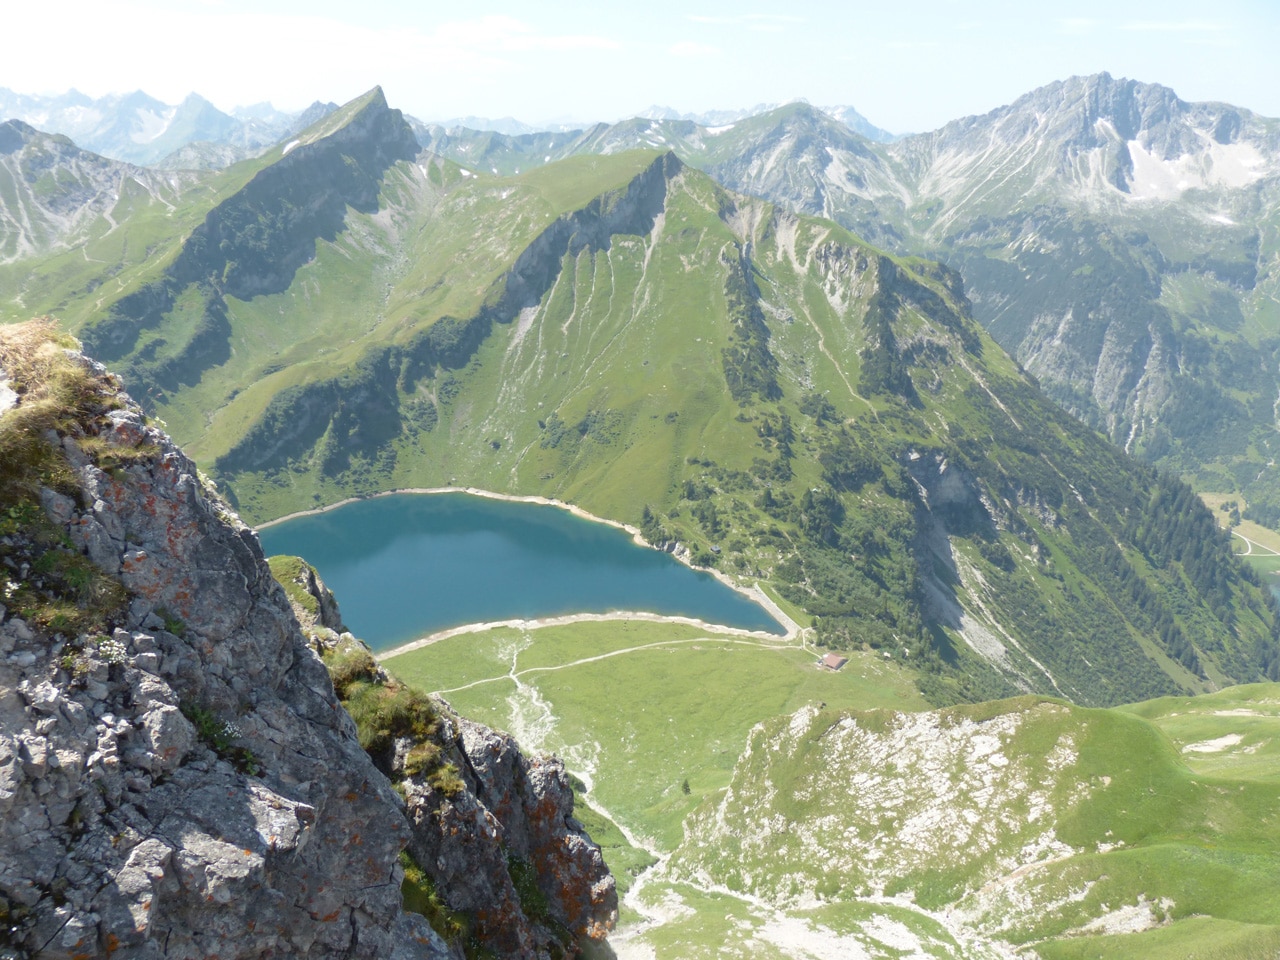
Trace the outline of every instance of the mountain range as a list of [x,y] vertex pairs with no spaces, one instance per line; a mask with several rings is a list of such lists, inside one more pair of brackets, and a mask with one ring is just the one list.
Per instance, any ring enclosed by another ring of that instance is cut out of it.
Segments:
[[495,180],[420,148],[407,121],[375,90],[252,161],[213,175],[164,175],[106,163],[91,198],[85,157],[66,142],[9,123],[5,167],[21,198],[0,276],[6,312],[57,314],[97,358],[119,369],[134,393],[221,482],[246,516],[257,520],[383,488],[458,484],[568,499],[602,515],[642,525],[651,543],[680,542],[699,563],[771,581],[833,647],[872,646],[918,665],[925,690],[939,704],[1030,690],[1104,704],[1266,677],[1278,670],[1276,613],[1255,575],[1232,560],[1228,540],[1186,486],[1135,463],[1053,405],[977,324],[959,275],[932,261],[887,255],[836,225],[726,190],[667,150],[586,153]]
[[[269,101],[233,109],[228,115],[194,92],[176,106],[164,103],[140,91],[92,98],[75,90],[52,96],[28,95],[0,87],[0,120],[18,119],[44,132],[65,135],[81,146],[107,157],[143,165],[159,165],[174,169],[217,169],[259,153],[285,136],[305,128],[338,105],[317,101],[302,112],[279,111]],[[433,127],[495,132],[510,136],[543,133],[563,133],[583,129],[583,125],[564,122],[529,124],[511,117],[492,118],[471,115],[441,120],[424,121],[406,117],[415,130]],[[643,118],[684,120],[705,126],[724,125],[777,108],[778,104],[759,104],[751,108],[679,114],[674,108],[653,106],[637,115]],[[872,124],[851,105],[821,108],[829,115],[872,141],[891,142],[895,135]]]
[[976,317],[1064,408],[1093,425],[1131,453],[1190,478],[1202,489],[1242,495],[1247,516],[1273,526],[1280,522],[1280,489],[1270,465],[1276,453],[1272,402],[1277,392],[1276,233],[1277,151],[1280,123],[1227,104],[1187,104],[1166,87],[1098,75],[1050,84],[986,115],[957,120],[933,132],[875,144],[823,112],[798,102],[721,127],[658,118],[543,139],[433,130],[423,144],[475,169],[507,173],[578,152],[611,152],[636,147],[668,148],[733,189],[774,200],[797,211],[829,217],[891,251],[940,259],[963,274]]
[[[802,102],[716,126],[647,117],[576,133],[507,134],[416,126],[375,89],[223,169],[168,170],[111,160],[19,120],[0,124],[0,320],[49,314],[116,372],[149,415],[63,424],[56,456],[89,457],[95,484],[144,480],[135,501],[148,546],[113,526],[129,584],[149,589],[147,556],[198,543],[162,521],[146,484],[222,523],[213,483],[250,522],[394,488],[455,486],[553,498],[635,526],[650,544],[763,589],[809,631],[789,645],[664,624],[578,624],[533,643],[528,628],[424,648],[422,690],[446,688],[496,722],[544,740],[564,721],[583,795],[623,811],[590,810],[611,862],[658,866],[635,883],[636,902],[660,920],[627,933],[647,956],[746,955],[763,942],[798,957],[815,936],[832,955],[1263,956],[1274,949],[1274,684],[1219,689],[1280,677],[1280,608],[1187,483],[1242,489],[1265,512],[1271,381],[1274,122],[1226,106],[1184,104],[1165,89],[1099,76],[1052,85],[990,115],[881,145]],[[91,503],[64,477],[68,495],[4,504],[5,548],[33,551],[7,588],[24,601],[79,584],[96,551]],[[181,603],[220,613],[212,594],[188,589],[179,563],[161,609],[126,602],[99,571],[88,594],[146,626],[185,664]],[[354,713],[403,690],[351,641],[326,650],[334,689]],[[366,710],[359,740],[380,760],[422,766],[413,802],[457,791],[438,748],[389,742]],[[464,867],[418,881],[417,894],[458,955],[467,924],[444,908],[483,912]],[[493,875],[530,916],[547,914],[522,852],[496,850]],[[105,634],[82,641],[85,677],[120,683]],[[49,435],[6,416],[6,448],[22,452]],[[221,723],[204,724],[212,749],[245,763]],[[50,629],[93,610],[35,603]],[[849,658],[841,674],[816,669],[813,644]],[[401,864],[407,882],[437,861],[425,846]],[[209,477],[200,477],[154,428],[160,420]],[[64,540],[40,534],[40,511],[60,511]],[[250,690],[230,667],[254,667],[252,655],[224,665],[219,684]],[[249,710],[250,732],[275,759],[279,747]],[[14,669],[55,670],[49,645]],[[1,608],[5,635],[36,642]],[[395,915],[394,892],[384,883],[377,915]],[[298,668],[317,665],[290,632]],[[256,771],[215,770],[252,786]],[[57,662],[74,683],[75,651]],[[628,674],[614,655],[650,665]]]
[[285,136],[309,125],[337,105],[316,103],[300,113],[279,112],[267,102],[237,109],[228,115],[197,94],[191,94],[178,105],[168,105],[140,91],[94,98],[73,90],[58,96],[32,96],[0,88],[0,118],[21,121],[42,131],[59,134],[100,155],[139,165],[155,165],[177,169],[221,168],[262,151]]

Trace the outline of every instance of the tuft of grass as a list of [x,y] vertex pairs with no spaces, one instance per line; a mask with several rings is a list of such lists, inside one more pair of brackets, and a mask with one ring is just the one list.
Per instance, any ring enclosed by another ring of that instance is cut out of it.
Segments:
[[[430,786],[446,796],[455,796],[466,788],[456,766],[445,759],[445,746],[440,739],[439,711],[434,701],[424,693],[400,682],[382,671],[366,645],[346,635],[344,639],[322,649],[322,658],[330,674],[337,696],[356,724],[359,742],[381,770],[395,781],[410,777],[424,777]],[[412,741],[398,770],[393,767],[396,741],[406,738]]]
[[154,612],[164,623],[164,630],[182,639],[185,635],[186,626],[184,621],[163,607],[159,607]]
[[436,769],[440,764],[442,749],[437,743],[427,740],[417,744],[408,751],[404,759],[403,765],[406,776],[417,776]]
[[348,644],[341,647],[324,659],[337,695],[343,701],[351,696],[352,687],[358,683],[376,686],[377,676],[377,665],[371,653],[360,644]]
[[445,763],[438,766],[428,774],[428,783],[435,789],[447,797],[455,797],[459,795],[465,790],[466,786],[459,774],[457,767],[451,763]]
[[[0,556],[11,569],[25,571],[19,582],[5,581],[3,601],[27,621],[47,631],[76,634],[102,629],[121,612],[128,598],[123,586],[74,549],[61,529],[46,516],[38,498],[43,487],[69,495],[78,496],[77,478],[58,440],[69,435],[82,444],[94,438],[91,432],[106,412],[120,405],[115,380],[98,376],[81,360],[67,352],[77,346],[73,339],[59,333],[51,320],[44,318],[0,328],[0,365],[20,402],[0,416],[0,537]],[[99,452],[90,444],[89,455],[96,460]]]
[[268,564],[274,577],[281,585],[291,603],[315,617],[319,615],[319,605],[315,597],[305,589],[308,573],[312,568],[301,557],[282,555],[268,557]]
[[461,945],[469,957],[467,946],[472,939],[474,920],[465,913],[452,909],[438,891],[434,880],[407,851],[400,852],[400,863],[404,871],[402,893],[405,910],[425,917],[433,930],[451,945]]
[[0,328],[0,369],[4,370],[21,401],[0,418],[0,500],[11,505],[37,493],[42,485],[70,493],[75,491],[75,477],[62,452],[49,441],[48,433],[84,435],[83,425],[120,405],[112,384],[97,377],[89,368],[66,353],[77,346],[74,340],[57,332],[52,320],[45,318]]

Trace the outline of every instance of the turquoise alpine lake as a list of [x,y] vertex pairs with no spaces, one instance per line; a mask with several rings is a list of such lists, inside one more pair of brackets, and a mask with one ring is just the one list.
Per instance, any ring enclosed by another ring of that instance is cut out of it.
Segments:
[[638,611],[694,618],[716,624],[781,634],[783,628],[760,605],[706,573],[690,569],[666,553],[637,545],[625,531],[546,504],[508,501],[459,493],[421,494],[404,493],[362,500],[320,513],[292,518],[258,531],[266,554],[299,555],[312,564],[338,599],[346,626],[378,652],[445,629],[471,623],[620,611]]

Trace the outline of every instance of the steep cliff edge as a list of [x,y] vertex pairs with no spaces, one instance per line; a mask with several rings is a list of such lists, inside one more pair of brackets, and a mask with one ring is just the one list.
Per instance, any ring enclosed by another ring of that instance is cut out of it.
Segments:
[[427,697],[398,682],[376,664],[367,646],[345,631],[335,597],[310,565],[300,557],[276,556],[268,560],[305,632],[329,669],[337,695],[356,722],[361,743],[404,798],[413,833],[402,859],[406,866],[406,909],[418,909],[450,940],[508,957],[573,955],[584,943],[603,941],[617,920],[617,888],[599,849],[573,815],[574,799],[565,767],[556,757],[525,757],[513,737],[457,716],[446,702]]
[[[244,957],[269,955],[312,956],[460,957],[463,943],[450,943],[402,906],[400,849],[425,828],[409,825],[402,798],[375,764],[267,566],[255,536],[207,489],[192,462],[144,418],[105,370],[56,345],[48,328],[27,326],[0,331],[0,559],[4,564],[0,613],[0,948],[17,956]],[[453,788],[459,803],[479,781]],[[407,754],[413,744],[397,737],[395,750]]]

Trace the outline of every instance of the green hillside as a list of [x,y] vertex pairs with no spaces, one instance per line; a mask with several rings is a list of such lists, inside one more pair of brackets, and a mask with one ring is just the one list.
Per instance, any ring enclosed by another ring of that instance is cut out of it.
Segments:
[[[1241,724],[1276,727],[1277,688],[1273,685],[1180,704],[1198,718],[1197,741],[1180,745],[1166,736],[1172,716],[1141,720],[1126,712],[1084,710],[1053,701],[1024,699],[917,715],[811,709],[763,724],[753,732],[726,792],[687,820],[684,840],[664,869],[663,881],[697,887],[719,886],[750,899],[801,911],[813,921],[838,927],[857,916],[856,903],[885,897],[939,919],[968,955],[991,941],[1030,947],[1039,957],[1266,957],[1280,945],[1280,916],[1272,893],[1278,880],[1277,781],[1275,763],[1218,761],[1208,773],[1194,758],[1237,753]],[[1158,714],[1159,706],[1146,704],[1133,712]],[[930,934],[928,923],[916,923],[917,937]]]
[[515,733],[530,748],[557,751],[578,779],[586,817],[627,897],[614,944],[620,954],[657,957],[955,957],[1265,958],[1280,946],[1280,917],[1272,895],[1280,876],[1279,766],[1280,684],[1254,684],[1196,697],[1165,698],[1114,709],[1087,709],[1036,696],[930,712],[912,695],[909,670],[872,652],[856,653],[840,672],[819,668],[801,641],[753,640],[664,623],[580,623],[529,630],[503,628],[454,636],[384,661],[393,674],[425,691],[440,691],[458,710]]
[[628,120],[573,133],[519,137],[459,130],[425,140],[431,151],[503,173],[579,153],[661,146],[733,189],[834,220],[885,249],[941,259],[964,275],[978,321],[1038,379],[1050,397],[1140,458],[1187,478],[1201,490],[1242,494],[1244,514],[1273,528],[1280,524],[1280,481],[1272,468],[1278,445],[1274,406],[1280,333],[1276,271],[1280,123],[1225,103],[1184,103],[1170,88],[1102,74],[1053,82],[985,115],[958,119],[937,130],[874,144],[815,107],[796,102],[714,129],[680,121]]
[[[1051,404],[974,320],[958,276],[933,262],[887,256],[831,222],[803,217],[728,192],[666,152],[575,157],[511,177],[483,175],[416,152],[408,126],[375,89],[246,169],[209,180],[218,198],[186,234],[170,232],[115,299],[95,293],[63,306],[93,354],[110,363],[253,521],[392,487],[462,485],[559,498],[640,527],[651,543],[678,542],[694,561],[747,581],[760,579],[813,620],[819,642],[841,650],[874,649],[917,670],[924,693],[937,705],[1033,691],[1098,705],[1201,690],[1277,675],[1276,610],[1254,575],[1231,559],[1228,541],[1186,486],[1132,462]],[[122,222],[112,238],[153,227]]]

